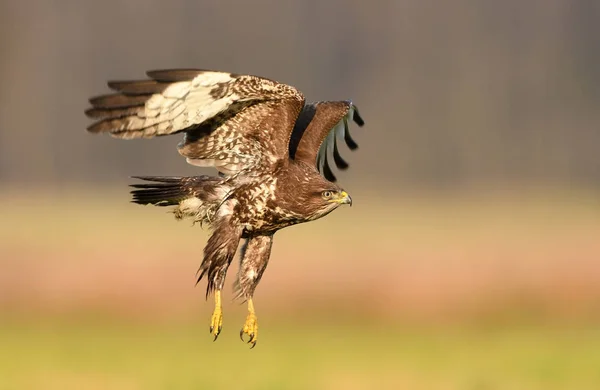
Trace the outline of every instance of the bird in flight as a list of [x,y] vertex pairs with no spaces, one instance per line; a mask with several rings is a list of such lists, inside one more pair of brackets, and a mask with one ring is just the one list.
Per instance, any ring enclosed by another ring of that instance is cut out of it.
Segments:
[[108,133],[114,137],[124,139],[150,138],[183,133],[183,139],[178,146],[179,153],[193,166],[217,168],[218,176],[166,177],[150,176],[134,177],[147,182],[132,185],[133,203],[172,206],[176,219],[187,218],[209,227],[212,233],[205,247],[198,280],[207,279],[206,297],[214,292],[215,306],[209,330],[216,340],[222,329],[222,291],[227,271],[241,241],[240,267],[234,287],[237,298],[248,302],[248,315],[239,336],[255,347],[258,335],[258,324],[253,303],[254,292],[267,266],[275,232],[290,225],[316,220],[328,214],[343,204],[353,204],[350,195],[336,184],[330,163],[342,170],[349,168],[337,149],[341,138],[352,151],[358,147],[348,131],[350,119],[362,127],[364,123],[352,101],[325,101],[307,104],[303,95],[296,88],[261,77],[223,72],[191,69],[147,71],[148,80],[112,81],[107,84],[115,93],[90,98],[91,107],[84,113],[95,121],[86,129],[92,133]]

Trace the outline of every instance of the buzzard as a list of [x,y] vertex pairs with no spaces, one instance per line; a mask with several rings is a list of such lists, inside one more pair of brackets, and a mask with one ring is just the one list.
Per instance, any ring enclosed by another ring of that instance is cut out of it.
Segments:
[[186,69],[147,71],[149,79],[138,81],[112,81],[107,84],[116,93],[90,98],[91,106],[85,114],[96,121],[86,129],[92,133],[108,133],[114,137],[124,139],[148,138],[183,133],[183,139],[178,146],[178,151],[191,165],[217,168],[218,176],[167,177],[134,177],[148,182],[132,185],[133,202],[146,205],[173,206],[176,219],[188,218],[210,228],[212,233],[204,249],[204,257],[199,269],[198,282],[207,277],[207,297],[214,292],[215,306],[209,330],[216,340],[222,329],[221,293],[228,268],[242,239],[239,273],[234,286],[237,297],[248,302],[248,315],[240,334],[243,341],[245,333],[254,348],[259,331],[252,298],[269,261],[274,233],[288,226],[321,218],[343,204],[352,204],[352,198],[337,184],[330,165],[332,157],[337,168],[344,170],[349,166],[341,157],[338,148],[338,140],[342,138],[351,150],[358,148],[347,128],[350,119],[362,127],[364,123],[351,101],[326,101],[307,104],[301,92],[291,86],[260,77],[215,71]]

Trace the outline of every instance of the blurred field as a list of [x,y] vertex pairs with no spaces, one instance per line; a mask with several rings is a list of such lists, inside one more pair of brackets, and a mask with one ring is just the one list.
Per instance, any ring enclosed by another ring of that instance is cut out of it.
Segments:
[[[539,190],[500,193],[482,191],[468,195],[396,194],[391,199],[384,194],[352,192],[356,206],[339,210],[321,221],[289,228],[277,234],[272,260],[257,293],[256,302],[261,330],[258,346],[250,352],[237,336],[245,315],[245,305],[226,303],[223,333],[215,344],[207,332],[212,303],[204,301],[204,284],[194,288],[194,275],[207,234],[185,222],[177,223],[162,209],[129,205],[125,189],[94,191],[69,188],[43,192],[29,188],[13,189],[0,194],[0,307],[3,315],[0,324],[0,389],[176,389],[180,388],[323,389],[595,389],[600,387],[600,239],[600,203],[596,194]],[[232,284],[237,266],[232,266],[227,284]]]
[[591,327],[549,328],[534,326],[503,328],[407,328],[384,324],[377,326],[356,322],[325,324],[303,322],[290,324],[278,319],[264,324],[263,338],[252,352],[237,339],[236,331],[227,326],[217,343],[210,341],[204,323],[161,325],[131,322],[110,322],[86,319],[3,324],[1,328],[2,347],[3,389],[203,389],[207,388],[292,389],[597,389],[600,382],[600,331]]

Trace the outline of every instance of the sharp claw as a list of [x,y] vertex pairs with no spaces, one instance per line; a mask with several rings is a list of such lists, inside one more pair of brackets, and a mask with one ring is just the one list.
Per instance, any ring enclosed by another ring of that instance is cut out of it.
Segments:
[[249,348],[252,349],[256,346],[256,342],[257,341],[253,342],[251,347]]
[[240,338],[243,342],[244,341],[243,336],[244,332],[243,328],[241,331],[240,329]]
[[216,334],[214,337],[213,342],[216,341],[219,335],[220,334]]
[[213,332],[213,328],[212,324],[209,328],[209,333],[212,333]]

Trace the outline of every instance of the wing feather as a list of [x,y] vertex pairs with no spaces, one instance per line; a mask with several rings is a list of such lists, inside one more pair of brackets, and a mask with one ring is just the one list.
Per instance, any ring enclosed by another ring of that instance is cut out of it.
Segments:
[[337,142],[334,143],[333,153],[334,161],[336,165],[337,168],[341,170],[346,170],[349,166],[349,165],[341,156],[338,149]]
[[304,104],[304,96],[291,86],[255,76],[192,69],[147,71],[150,80],[126,81],[110,81],[108,86],[119,93],[91,98],[92,107],[85,112],[87,116],[96,120],[87,130],[94,133],[108,133],[113,137],[125,139],[150,138],[185,132],[184,142],[178,147],[180,152],[190,164],[201,166],[214,166],[228,176],[261,163],[269,164],[288,155],[288,142],[295,122]]
[[197,76],[204,73],[219,73],[223,75],[227,75],[232,78],[239,77],[240,75],[233,73],[213,71],[204,69],[164,69],[162,70],[157,70],[147,71],[146,75],[152,79],[157,81],[169,83],[183,81],[187,81],[193,79]]
[[364,126],[364,121],[351,101],[340,101],[336,102],[319,102],[306,105],[300,115],[295,126],[290,144],[290,154],[294,159],[314,165],[329,181],[337,181],[330,165],[332,155],[336,167],[343,170],[348,168],[348,164],[341,156],[338,146],[338,139],[343,138],[349,149],[353,150],[359,147],[351,137],[348,128],[349,119],[353,120],[360,126]]
[[143,106],[148,98],[145,96],[134,96],[118,94],[110,94],[106,95],[103,95],[92,98],[88,101],[92,104],[93,108],[103,108],[107,109],[118,108],[122,108],[138,106]]
[[167,87],[167,83],[162,83],[156,80],[139,80],[135,81],[110,81],[106,84],[113,90],[124,94],[139,95],[145,95],[149,94],[160,93]]

